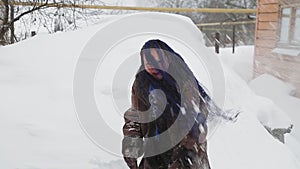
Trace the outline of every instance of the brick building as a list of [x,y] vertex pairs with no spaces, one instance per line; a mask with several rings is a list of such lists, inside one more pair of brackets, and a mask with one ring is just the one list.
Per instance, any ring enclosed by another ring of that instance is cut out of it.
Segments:
[[261,74],[268,73],[282,80],[291,84],[296,87],[296,96],[300,98],[300,0],[258,0],[258,5],[256,25],[254,63],[254,78]]

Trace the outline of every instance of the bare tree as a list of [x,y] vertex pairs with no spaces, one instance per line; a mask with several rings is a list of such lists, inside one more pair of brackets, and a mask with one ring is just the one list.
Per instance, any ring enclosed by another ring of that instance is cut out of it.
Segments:
[[[0,45],[4,45],[11,42],[8,41],[14,39],[14,23],[18,21],[24,16],[35,11],[42,9],[47,8],[48,2],[48,0],[42,0],[44,4],[38,5],[39,1],[32,1],[32,7],[29,9],[19,14],[15,17],[14,16],[14,8],[12,4],[10,4],[8,0],[0,0],[2,1],[4,10],[3,11],[3,17],[1,18],[2,22],[2,24],[0,28]],[[6,37],[9,30],[11,30],[11,35],[9,36],[13,37],[9,39]],[[14,1],[9,1],[12,2]],[[10,20],[9,18],[10,15]]]
[[9,5],[8,0],[1,0],[3,4],[2,15],[1,21],[2,21],[0,29],[0,45],[4,45],[4,44],[6,40],[6,39],[5,35],[8,29],[9,29],[8,24],[9,18],[8,20],[9,9]]
[[[4,45],[12,43],[15,41],[23,39],[28,37],[32,28],[32,27],[45,28],[48,30],[48,33],[52,33],[57,31],[61,31],[75,29],[79,26],[75,23],[79,20],[83,20],[91,22],[93,19],[92,17],[96,18],[103,12],[99,10],[94,10],[75,7],[75,5],[105,5],[101,0],[39,0],[0,0],[0,10],[2,7],[2,15],[0,15],[0,45]],[[27,6],[13,6],[17,2],[21,2],[26,3]],[[14,26],[17,22],[17,25],[22,25],[22,30],[17,30]],[[70,6],[65,8],[61,6],[66,4]],[[16,32],[19,35],[15,36]]]

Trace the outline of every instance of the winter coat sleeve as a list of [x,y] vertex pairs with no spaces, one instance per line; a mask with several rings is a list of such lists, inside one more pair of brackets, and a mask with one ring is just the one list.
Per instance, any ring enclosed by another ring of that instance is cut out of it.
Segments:
[[135,169],[138,168],[137,162],[137,158],[141,156],[143,153],[143,135],[141,129],[141,124],[139,121],[140,118],[138,109],[139,103],[140,102],[135,92],[135,83],[132,88],[132,95],[131,97],[132,107],[125,112],[124,117],[125,123],[123,127],[123,133],[124,137],[122,143],[122,152],[124,159],[127,164],[131,169]]

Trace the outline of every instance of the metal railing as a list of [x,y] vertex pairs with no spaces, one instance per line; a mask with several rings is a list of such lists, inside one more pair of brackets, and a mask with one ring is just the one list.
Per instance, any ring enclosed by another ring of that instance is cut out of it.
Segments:
[[[217,8],[172,8],[152,7],[143,7],[123,6],[115,6],[95,5],[74,4],[50,3],[47,3],[49,4],[34,2],[35,3],[29,2],[20,2],[10,1],[11,6],[12,5],[23,6],[37,6],[44,5],[48,7],[56,7],[75,8],[96,9],[117,10],[128,10],[147,11],[151,11],[172,12],[190,12],[211,13],[256,13],[257,9],[237,9]],[[1,2],[0,2],[1,5],[3,3]]]

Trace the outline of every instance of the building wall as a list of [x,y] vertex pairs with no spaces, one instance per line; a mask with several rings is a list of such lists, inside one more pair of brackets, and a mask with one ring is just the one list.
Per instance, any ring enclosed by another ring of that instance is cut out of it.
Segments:
[[256,26],[255,42],[254,63],[254,78],[262,74],[267,73],[272,75],[278,78],[291,84],[296,87],[296,96],[300,98],[300,56],[291,56],[274,53],[273,49],[277,47],[277,43],[280,25],[280,5],[290,2],[292,3],[296,0],[258,0],[258,6]]

